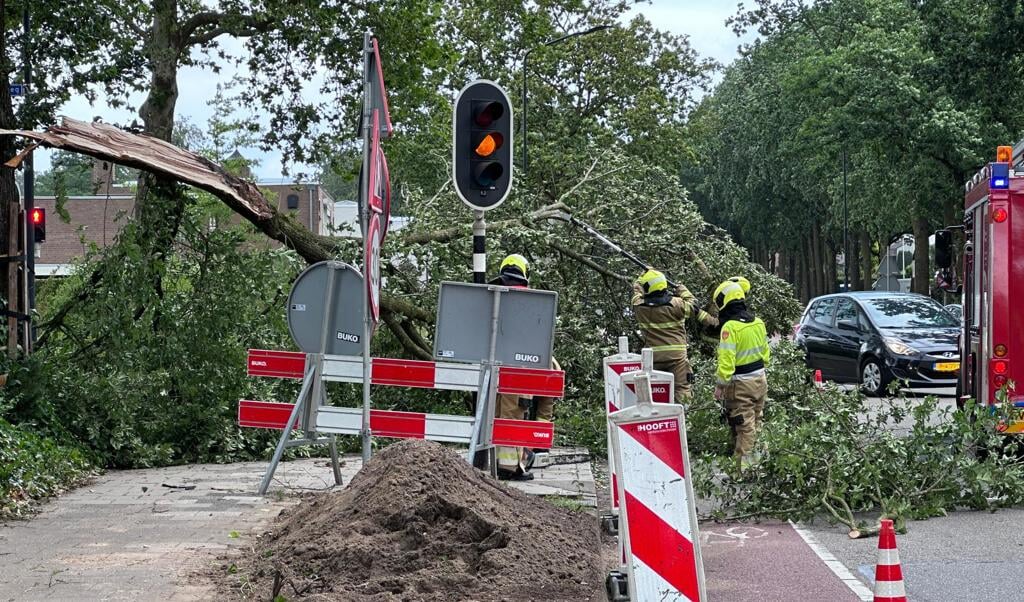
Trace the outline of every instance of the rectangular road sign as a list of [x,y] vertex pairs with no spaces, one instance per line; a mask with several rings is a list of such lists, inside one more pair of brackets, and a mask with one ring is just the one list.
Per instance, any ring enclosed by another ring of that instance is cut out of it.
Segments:
[[[506,366],[546,369],[550,368],[557,306],[557,292],[503,287],[500,296],[498,329],[494,360]],[[480,362],[489,358],[491,324],[495,293],[491,285],[443,282],[440,291],[435,339],[434,357],[440,360],[463,362]]]

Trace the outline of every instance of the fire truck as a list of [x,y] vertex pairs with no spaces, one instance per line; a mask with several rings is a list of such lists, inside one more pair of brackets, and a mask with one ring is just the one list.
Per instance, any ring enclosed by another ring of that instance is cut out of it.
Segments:
[[964,225],[936,232],[935,259],[940,270],[949,270],[952,265],[953,230],[962,230],[964,242],[962,257],[962,283],[963,328],[960,339],[961,365],[958,386],[958,404],[962,407],[971,398],[996,410],[1010,403],[1014,409],[1001,417],[1000,430],[1007,433],[1024,432],[1024,369],[1024,228],[1024,140],[1014,147],[998,146],[995,161],[987,165],[965,184]]

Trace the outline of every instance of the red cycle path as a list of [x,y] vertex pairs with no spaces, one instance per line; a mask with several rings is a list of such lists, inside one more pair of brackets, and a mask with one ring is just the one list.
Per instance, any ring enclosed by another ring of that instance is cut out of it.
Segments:
[[833,573],[793,528],[790,524],[781,522],[763,522],[761,523],[701,523],[700,530],[708,599],[735,602],[790,602],[796,600],[803,602],[856,602],[860,600],[837,575]]

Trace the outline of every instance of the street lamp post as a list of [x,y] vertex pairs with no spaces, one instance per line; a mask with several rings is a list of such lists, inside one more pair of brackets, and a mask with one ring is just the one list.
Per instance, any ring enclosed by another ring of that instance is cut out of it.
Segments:
[[847,163],[847,151],[844,145],[842,157],[843,165],[843,242],[845,292],[850,292],[850,253],[848,237],[848,212],[847,189],[847,174],[848,170]]
[[552,46],[569,39],[591,34],[600,31],[612,28],[612,25],[605,24],[592,27],[586,30],[569,33],[557,38],[543,42],[540,46],[536,46],[525,51],[523,61],[522,92],[522,103],[521,118],[522,122],[523,158],[522,167],[524,176],[526,174],[528,166],[527,125],[527,86],[528,58],[530,53],[541,46]]

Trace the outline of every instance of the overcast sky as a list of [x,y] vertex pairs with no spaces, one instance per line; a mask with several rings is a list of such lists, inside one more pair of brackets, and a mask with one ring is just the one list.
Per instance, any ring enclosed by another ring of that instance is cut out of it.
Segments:
[[[708,56],[726,65],[734,59],[739,41],[725,24],[725,20],[736,13],[736,0],[653,0],[652,2],[639,5],[628,14],[629,18],[638,13],[644,14],[656,27],[677,34],[689,36],[693,47],[703,56]],[[179,73],[179,97],[177,105],[177,115],[204,128],[213,111],[208,104],[214,95],[218,81],[228,81],[234,72],[226,67],[218,75],[206,70],[184,68]],[[107,122],[126,124],[137,118],[137,112],[123,109],[115,110],[107,107],[101,97],[93,107],[84,98],[76,97],[63,107],[60,114],[88,121],[97,115]],[[281,179],[281,153],[264,153],[251,149],[241,149],[245,156],[258,159],[261,164],[253,170],[260,179]],[[35,165],[37,172],[50,169],[49,151],[42,150],[36,153]],[[137,109],[143,98],[140,93],[132,98],[131,104]]]

